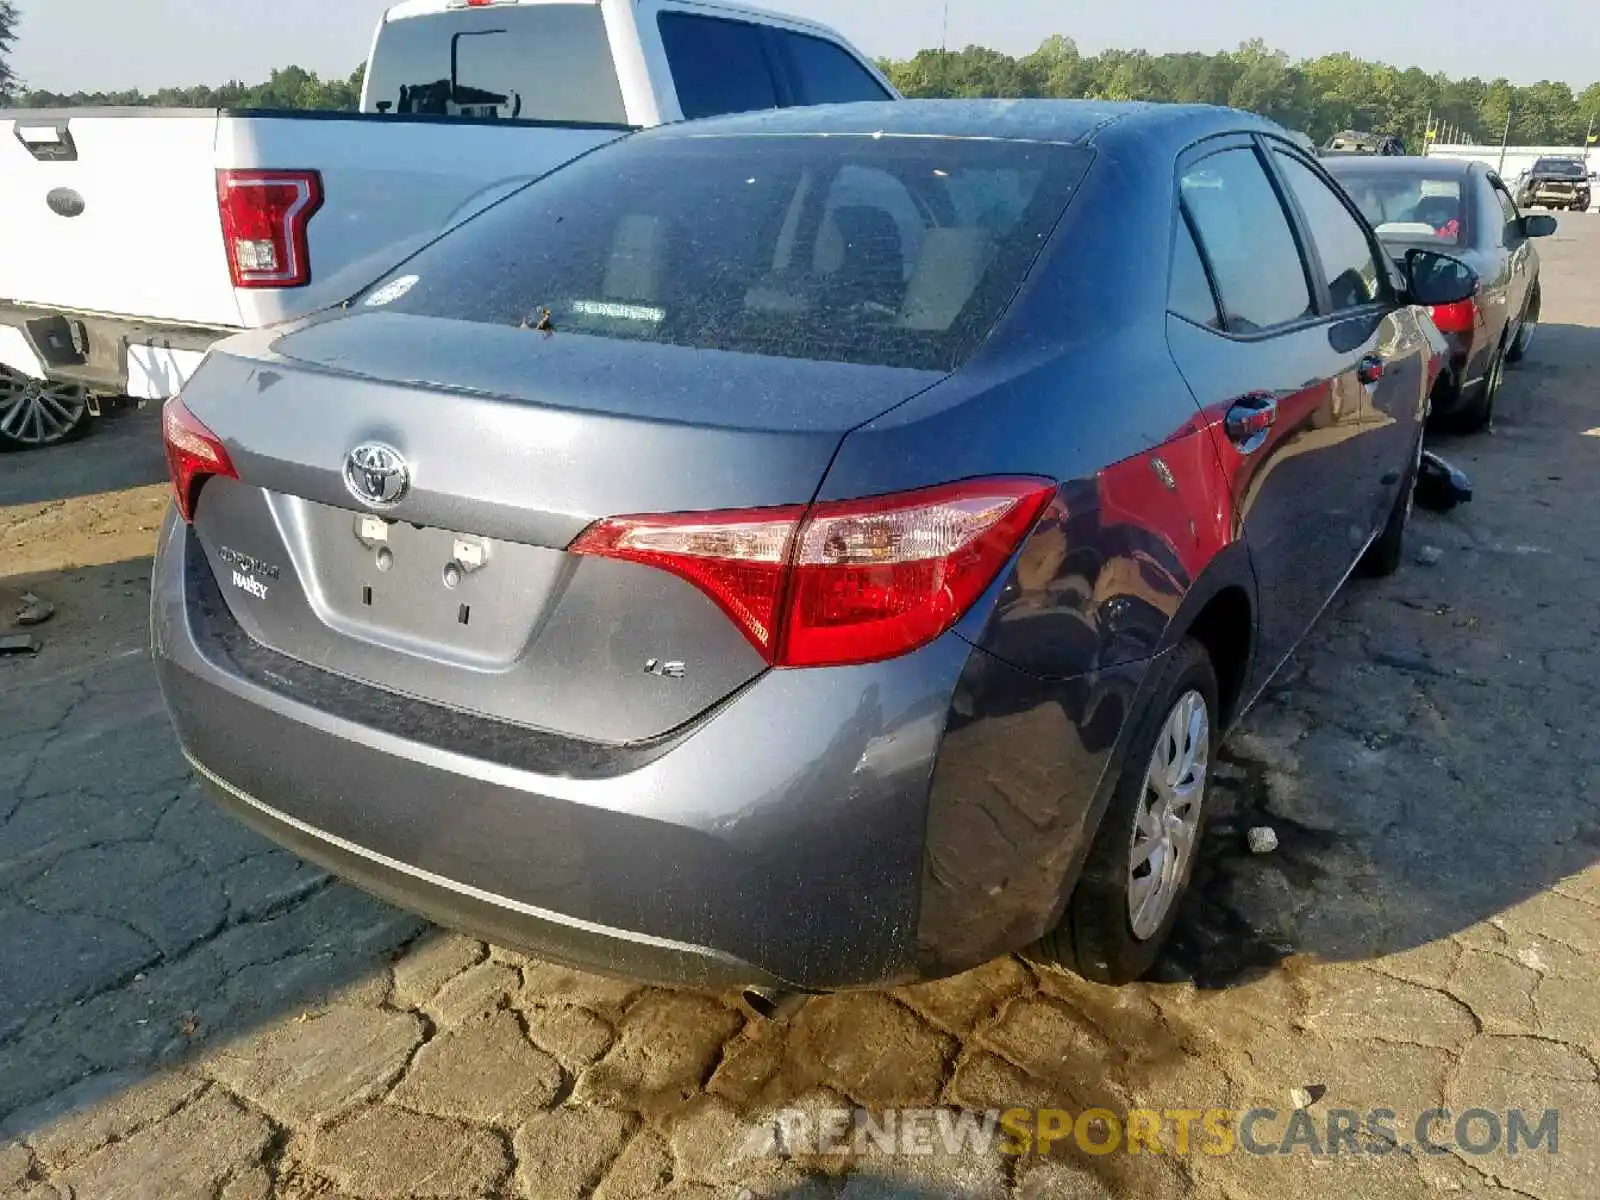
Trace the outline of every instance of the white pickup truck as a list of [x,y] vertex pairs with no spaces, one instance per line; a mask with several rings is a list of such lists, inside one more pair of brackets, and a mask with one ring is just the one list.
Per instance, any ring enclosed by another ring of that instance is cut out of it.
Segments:
[[218,339],[338,304],[421,244],[515,187],[634,129],[696,117],[782,106],[895,98],[892,87],[868,59],[828,27],[713,0],[410,0],[387,11],[376,29],[359,113],[118,109],[0,110],[0,447],[48,445],[82,431],[100,395],[160,399],[175,393]]

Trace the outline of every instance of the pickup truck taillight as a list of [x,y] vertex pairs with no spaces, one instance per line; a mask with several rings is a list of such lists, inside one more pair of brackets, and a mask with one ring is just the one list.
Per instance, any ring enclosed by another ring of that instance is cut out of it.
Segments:
[[218,170],[217,175],[218,201],[226,252],[234,287],[251,289],[303,287],[311,281],[311,270],[307,233],[308,223],[324,202],[320,172],[311,171]]

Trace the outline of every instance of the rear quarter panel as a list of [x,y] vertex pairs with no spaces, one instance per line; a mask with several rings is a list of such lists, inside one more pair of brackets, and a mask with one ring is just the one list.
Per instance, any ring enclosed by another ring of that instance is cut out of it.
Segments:
[[866,494],[988,474],[1036,475],[1056,482],[1057,496],[1000,579],[957,629],[977,647],[953,700],[930,792],[918,933],[919,963],[927,975],[965,969],[1033,942],[1059,922],[1125,753],[1130,720],[1149,700],[1153,668],[1210,596],[1231,584],[1255,591],[1210,427],[1172,359],[1164,334],[1171,237],[1173,148],[1119,142],[1103,147],[1039,264],[986,348],[958,375],[849,435],[823,485],[823,499]]
[[1234,535],[1232,513],[1209,425],[1173,360],[1164,332],[1173,211],[1171,163],[1175,153],[1118,139],[1114,148],[1097,148],[1095,162],[1049,245],[989,344],[956,376],[849,435],[822,488],[821,499],[845,498],[991,474],[1032,475],[1054,480],[1058,498],[1024,544],[1002,586],[963,623],[978,645],[1039,678],[1068,679],[1111,665],[1150,658],[1166,646],[1170,622],[1197,581]]

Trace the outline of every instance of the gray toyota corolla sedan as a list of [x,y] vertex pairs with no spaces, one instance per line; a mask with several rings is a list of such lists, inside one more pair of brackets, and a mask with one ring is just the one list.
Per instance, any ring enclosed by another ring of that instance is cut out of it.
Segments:
[[1104,981],[1130,981],[1153,963],[1194,865],[1218,738],[1264,685],[1358,562],[1384,573],[1399,564],[1427,396],[1443,344],[1415,303],[1447,302],[1468,286],[1439,255],[1393,268],[1366,223],[1316,162],[1274,125],[1229,110],[1043,102],[901,104],[794,110],[663,128],[623,140],[520,190],[426,248],[337,311],[223,344],[164,413],[176,505],[159,539],[152,618],[160,678],[183,748],[223,805],[273,838],[386,898],[540,957],[640,979],[773,993],[884,985],[952,973],[1019,948]]

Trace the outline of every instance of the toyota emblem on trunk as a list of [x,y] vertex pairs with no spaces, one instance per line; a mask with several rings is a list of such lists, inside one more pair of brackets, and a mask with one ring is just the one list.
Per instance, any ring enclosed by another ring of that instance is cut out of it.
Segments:
[[410,469],[399,452],[388,446],[376,443],[367,443],[356,447],[347,454],[344,474],[347,488],[354,497],[372,508],[387,508],[396,505],[404,498],[410,486]]

